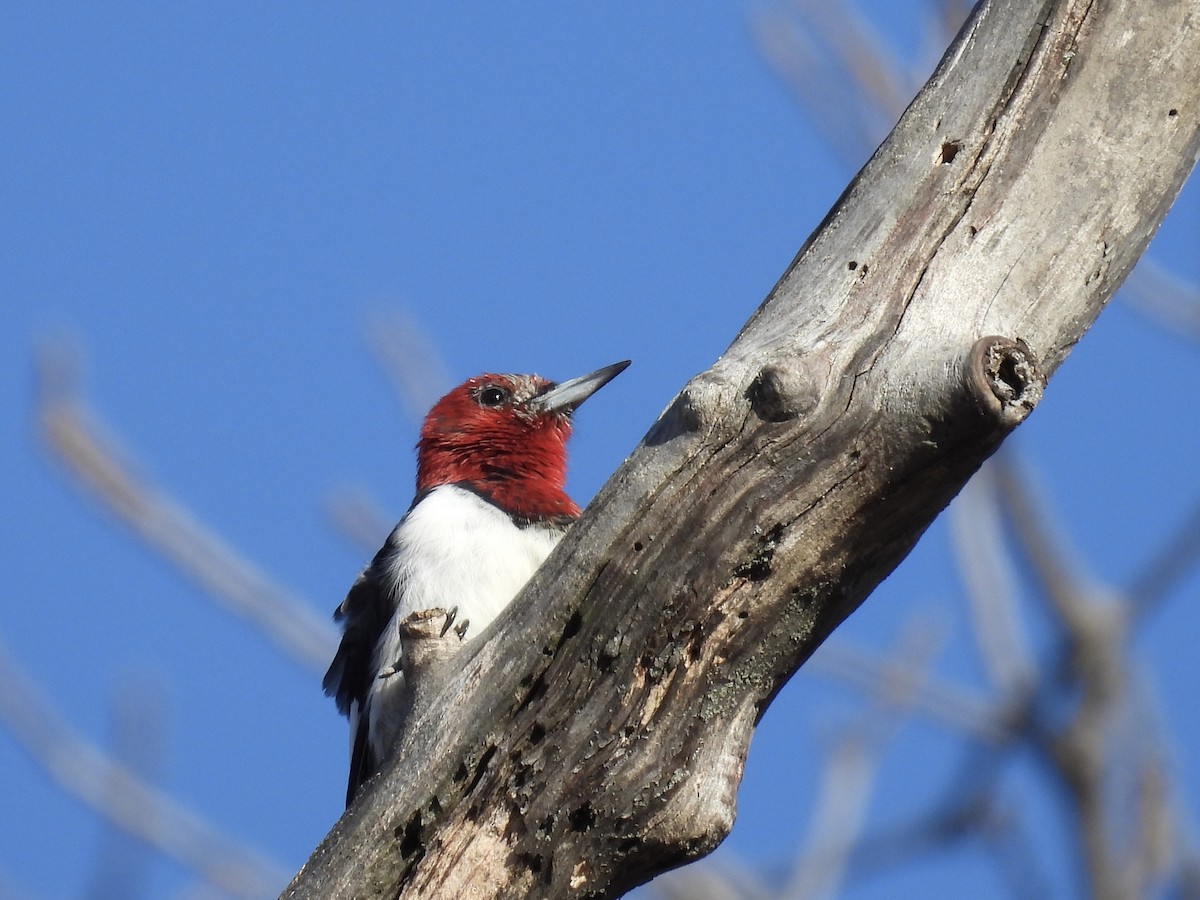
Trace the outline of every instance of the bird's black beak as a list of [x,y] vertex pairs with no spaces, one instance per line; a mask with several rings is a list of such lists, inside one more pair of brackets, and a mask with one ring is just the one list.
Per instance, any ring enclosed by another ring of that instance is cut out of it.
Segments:
[[585,375],[556,384],[532,400],[529,405],[540,411],[570,413],[594,393],[614,378],[631,364],[629,359],[607,366]]

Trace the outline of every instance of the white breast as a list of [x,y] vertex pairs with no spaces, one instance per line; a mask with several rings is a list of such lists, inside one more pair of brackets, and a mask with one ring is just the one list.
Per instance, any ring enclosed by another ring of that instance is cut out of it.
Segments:
[[[440,607],[448,610],[457,606],[456,622],[469,621],[468,638],[479,633],[505,608],[562,537],[562,529],[539,526],[517,527],[508,515],[470,491],[449,484],[432,489],[399,523],[392,535],[393,553],[387,565],[385,581],[396,588],[397,609],[375,650],[376,671],[398,665],[402,649],[397,624],[414,611]],[[369,695],[371,744],[378,758],[386,757],[407,711],[401,707],[402,676],[398,673],[375,681]]]

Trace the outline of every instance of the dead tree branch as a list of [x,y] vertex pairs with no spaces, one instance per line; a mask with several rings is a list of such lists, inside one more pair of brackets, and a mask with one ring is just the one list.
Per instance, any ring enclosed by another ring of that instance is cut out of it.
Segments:
[[[1007,721],[1008,713],[1000,702],[992,701],[968,688],[949,680],[940,680],[930,675],[912,685],[913,694],[908,700],[914,715],[920,715],[930,722],[944,725],[968,738],[988,742],[1000,742],[1010,737],[1011,726]],[[830,639],[806,664],[806,672],[825,675],[869,695],[878,691],[880,686],[911,678],[911,672],[889,660],[884,660],[841,639]]]
[[1040,398],[1042,387],[1129,272],[1193,166],[1200,143],[1200,16],[1194,3],[1146,4],[1138,0],[1050,0],[980,4],[926,86],[722,358],[685,388],[509,610],[424,693],[393,761],[326,838],[285,894],[292,897],[612,896],[713,848],[727,833],[753,724],[784,681],[909,551],[926,526]]
[[0,721],[41,768],[66,793],[97,813],[102,819],[186,867],[211,884],[233,897],[260,898],[271,895],[286,876],[278,865],[249,850],[216,829],[73,733],[13,662],[4,646],[0,643]]
[[323,673],[337,644],[333,626],[308,605],[280,587],[195,518],[188,510],[140,476],[84,407],[77,386],[77,361],[61,347],[39,358],[37,413],[42,439],[80,484],[91,490],[103,504],[144,541],[236,614],[248,619],[292,659],[317,673]]
[[1003,537],[1003,524],[997,503],[995,479],[990,462],[968,484],[950,510],[950,523],[957,565],[963,579],[970,608],[975,641],[990,678],[1002,696],[1010,702],[1026,696],[1036,680],[1036,668],[1029,638],[1016,601],[1016,577]]
[[1036,692],[1032,694],[1027,737],[1065,789],[1068,810],[1078,827],[1080,854],[1093,897],[1121,900],[1145,896],[1173,869],[1176,855],[1186,846],[1179,815],[1172,806],[1165,746],[1158,723],[1149,712],[1154,706],[1136,674],[1136,663],[1130,654],[1131,608],[1114,592],[1107,591],[1068,564],[1071,550],[1008,453],[996,468],[1003,506],[1019,545],[1060,633],[1059,649],[1044,670]]
[[908,629],[901,646],[889,664],[897,677],[877,681],[870,706],[859,721],[836,737],[826,755],[825,769],[803,850],[798,856],[781,896],[787,900],[803,900],[835,897],[846,876],[846,869],[863,830],[874,785],[889,745],[906,718],[942,642],[942,635],[921,626]]

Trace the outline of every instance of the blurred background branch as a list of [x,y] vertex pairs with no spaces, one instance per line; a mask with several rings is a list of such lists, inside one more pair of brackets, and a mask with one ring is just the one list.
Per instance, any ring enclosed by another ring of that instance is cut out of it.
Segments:
[[314,614],[311,606],[273,582],[220,537],[199,522],[191,512],[139,474],[91,410],[85,408],[78,385],[80,365],[78,355],[65,342],[43,349],[38,362],[36,417],[45,446],[65,468],[75,484],[87,491],[150,547],[234,614],[249,620],[293,661],[323,675],[337,643],[331,622]]
[[290,875],[285,868],[245,848],[244,841],[224,835],[102,751],[73,734],[17,666],[5,646],[0,643],[0,721],[59,788],[112,825],[195,872],[207,882],[233,897],[258,898],[274,896]]

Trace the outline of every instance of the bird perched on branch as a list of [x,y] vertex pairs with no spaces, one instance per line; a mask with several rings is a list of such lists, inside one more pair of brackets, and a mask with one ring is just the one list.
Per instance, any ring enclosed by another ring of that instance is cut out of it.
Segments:
[[349,718],[351,753],[347,803],[390,754],[407,713],[404,648],[413,620],[433,611],[460,640],[478,633],[503,610],[548,555],[580,510],[564,491],[567,443],[573,410],[630,364],[625,360],[558,385],[535,375],[480,375],[461,384],[438,401],[424,419],[417,450],[417,494],[411,506],[334,613],[344,630],[340,646],[324,679],[324,689]]

